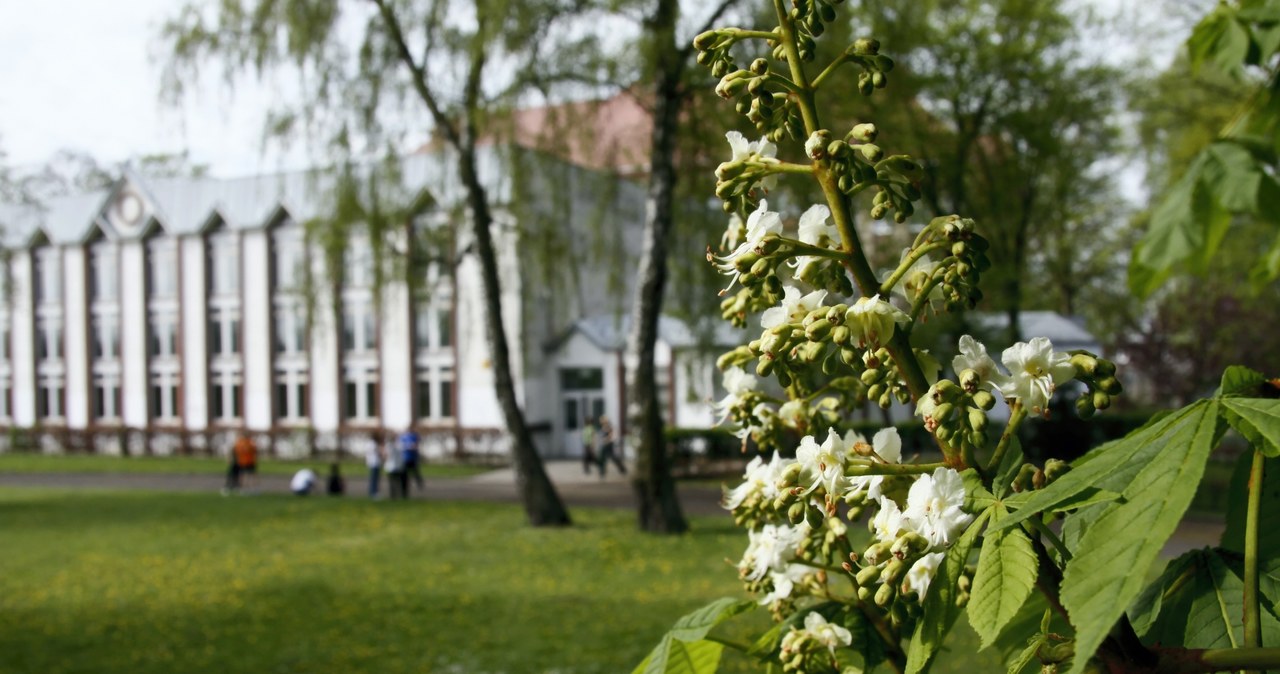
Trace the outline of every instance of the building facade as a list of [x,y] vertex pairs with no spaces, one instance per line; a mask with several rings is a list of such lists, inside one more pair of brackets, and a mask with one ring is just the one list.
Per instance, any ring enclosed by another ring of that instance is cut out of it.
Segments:
[[[40,208],[0,207],[0,227],[5,238],[7,291],[0,306],[0,425],[34,436],[48,450],[75,449],[108,453],[223,453],[240,431],[251,432],[270,453],[296,456],[357,446],[373,430],[416,428],[425,436],[428,455],[505,453],[506,445],[487,347],[478,262],[470,252],[464,226],[425,263],[397,266],[387,258],[403,257],[437,228],[457,224],[463,195],[450,177],[451,159],[438,155],[413,155],[403,166],[403,190],[395,198],[431,205],[379,243],[392,255],[376,256],[367,231],[352,227],[336,270],[302,225],[332,209],[333,179],[314,172],[230,179],[148,178],[127,169],[108,190],[56,199]],[[598,178],[566,166],[568,181],[516,189],[499,148],[487,148],[481,156],[482,176],[495,203],[504,313],[518,393],[543,454],[572,456],[584,414],[622,416],[623,396],[616,339],[582,353],[568,348],[584,316],[610,311],[615,316],[631,295],[628,282],[612,294],[600,292],[603,273],[629,279],[627,246],[638,236],[644,194],[637,184],[621,181],[610,188],[607,204],[620,257],[596,264],[586,251],[573,252],[588,213],[600,214]],[[569,294],[532,280],[524,218],[547,220],[567,229],[568,260],[579,290]],[[566,198],[515,208],[516,195],[554,192]],[[675,425],[709,420],[709,389],[698,411],[670,421]],[[543,181],[552,171],[524,171]]]

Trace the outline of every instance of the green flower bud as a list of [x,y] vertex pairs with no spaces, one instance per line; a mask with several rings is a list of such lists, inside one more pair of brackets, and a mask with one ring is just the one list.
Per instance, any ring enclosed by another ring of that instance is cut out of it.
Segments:
[[1099,362],[1092,354],[1084,353],[1076,353],[1071,356],[1070,363],[1076,368],[1077,373],[1086,375],[1091,377],[1096,375]]
[[792,525],[798,525],[806,519],[807,507],[805,503],[798,502],[791,505],[787,511],[788,519]]
[[804,511],[804,519],[811,528],[817,529],[823,526],[825,517],[824,513],[818,507],[809,506]]
[[878,400],[886,391],[886,390],[883,384],[877,383],[869,387],[867,393],[867,398],[870,400]]
[[887,84],[887,78],[883,72],[874,72],[872,75],[872,83],[875,88],[884,88]]
[[879,166],[899,174],[910,181],[917,181],[924,178],[924,170],[920,165],[904,155],[894,155],[884,160]]
[[763,76],[769,72],[769,68],[768,61],[763,58],[756,58],[750,65],[750,71],[756,75]]
[[1111,376],[1098,380],[1097,384],[1097,388],[1102,391],[1109,394],[1114,395],[1120,394],[1123,390],[1120,383],[1114,376]]
[[1071,465],[1066,462],[1059,459],[1050,459],[1045,462],[1044,471],[1046,478],[1050,483],[1065,474],[1071,470]]
[[981,433],[985,431],[988,423],[988,418],[984,411],[978,408],[968,408],[968,421],[970,428],[976,432]]
[[907,569],[905,562],[901,559],[895,556],[888,561],[885,565],[881,577],[885,584],[896,583]]
[[865,585],[860,585],[857,591],[857,594],[859,601],[864,602],[870,601],[873,595],[871,588]]
[[861,153],[868,161],[873,162],[879,161],[883,156],[883,149],[874,144],[869,143],[858,146]]
[[864,385],[871,386],[877,383],[882,377],[881,373],[878,370],[870,369],[865,371],[859,376],[860,380]]
[[871,218],[877,220],[883,219],[889,209],[889,205],[883,203],[873,207],[870,212]]
[[839,325],[832,329],[831,336],[832,342],[839,346],[843,346],[849,342],[851,334],[850,329],[844,325]]
[[878,128],[872,123],[862,123],[854,126],[846,136],[848,140],[864,143],[870,143],[874,141],[878,134]]
[[975,370],[967,368],[961,372],[959,376],[960,386],[967,392],[976,392],[981,382],[981,377]]
[[774,368],[775,361],[771,358],[766,356],[759,361],[757,365],[756,372],[758,376],[766,377],[770,375]]
[[858,84],[858,90],[861,95],[868,96],[873,92],[873,84],[870,76],[866,73],[862,73],[859,77]]
[[1091,395],[1087,394],[1081,396],[1076,400],[1075,405],[1078,416],[1082,419],[1091,419],[1096,413],[1096,409],[1093,404]]
[[885,607],[892,603],[896,596],[896,589],[895,585],[886,583],[880,586],[876,592],[874,600],[877,606]]
[[877,55],[873,57],[872,62],[881,72],[887,73],[892,71],[895,66],[895,62],[889,57],[882,55]]
[[936,406],[931,416],[937,422],[941,424],[949,422],[955,411],[955,406],[951,403],[945,402]]
[[1012,483],[1012,489],[1016,492],[1026,491],[1031,486],[1033,475],[1038,469],[1032,464],[1024,463],[1020,468]]
[[1032,474],[1031,482],[1035,490],[1043,489],[1047,485],[1045,473],[1041,468],[1036,468]]
[[1104,410],[1110,407],[1111,403],[1111,396],[1102,391],[1093,391],[1091,398],[1092,405],[1098,410]]
[[856,581],[860,587],[865,587],[869,586],[877,580],[882,572],[880,566],[868,566],[861,569],[856,575]]
[[850,55],[861,55],[865,56],[874,55],[879,52],[880,45],[879,41],[872,38],[860,38],[853,43],[845,52]]

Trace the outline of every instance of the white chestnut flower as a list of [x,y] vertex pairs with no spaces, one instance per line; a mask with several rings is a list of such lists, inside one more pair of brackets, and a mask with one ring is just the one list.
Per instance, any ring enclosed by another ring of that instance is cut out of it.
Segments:
[[725,370],[722,376],[722,383],[727,393],[725,397],[713,405],[719,413],[727,417],[730,410],[740,404],[747,394],[754,392],[757,380],[755,375],[749,373],[739,366],[734,366]]
[[721,250],[735,250],[745,238],[746,234],[746,224],[736,212],[730,215],[728,225],[721,241]]
[[1047,413],[1048,404],[1057,386],[1071,380],[1076,374],[1068,354],[1054,351],[1051,342],[1045,337],[1037,337],[1028,342],[1020,342],[1002,352],[1002,361],[1010,373],[1008,379],[999,387],[1006,399],[1019,399],[1025,408],[1035,413]]
[[796,461],[802,466],[802,476],[812,480],[806,491],[811,492],[820,486],[824,488],[827,494],[833,496],[840,494],[844,491],[848,479],[845,475],[845,464],[853,444],[857,437],[851,430],[843,438],[831,428],[826,439],[820,446],[812,435],[803,437],[796,453]]
[[919,600],[923,600],[940,564],[946,555],[942,551],[924,555],[912,565],[903,578],[903,586],[904,592],[917,594]]
[[738,566],[747,580],[753,581],[763,579],[768,572],[782,572],[796,556],[796,549],[808,535],[809,528],[807,524],[802,523],[797,526],[766,524],[758,531],[748,531],[749,544]]
[[788,647],[805,636],[826,647],[834,658],[836,648],[850,645],[852,641],[852,635],[847,629],[839,625],[829,622],[817,611],[806,614],[803,631],[795,629],[784,638],[781,647],[784,653],[793,650]]
[[746,221],[745,238],[738,246],[724,256],[712,256],[711,258],[721,273],[733,277],[726,291],[736,283],[739,273],[735,264],[740,257],[756,249],[768,235],[780,235],[783,230],[783,223],[779,214],[768,210],[767,200],[761,199],[756,211],[751,213]]
[[822,306],[828,293],[826,290],[816,290],[802,296],[800,290],[792,286],[785,286],[781,305],[767,309],[761,314],[761,327],[767,330],[786,323],[797,323],[804,319],[808,314]]
[[762,457],[758,456],[748,463],[744,476],[744,481],[732,490],[726,497],[724,507],[729,510],[735,509],[753,495],[757,495],[770,502],[780,494],[779,486],[786,468],[795,460],[783,458],[775,451],[770,461],[766,463]]
[[[731,147],[732,155],[731,162],[754,160],[766,163],[776,163],[777,145],[762,136],[759,141],[748,141],[740,132],[734,131],[726,132],[726,137]],[[760,186],[767,191],[773,189],[777,182],[777,175],[769,175],[760,180]]]
[[904,518],[901,510],[895,501],[882,496],[878,499],[880,507],[871,522],[871,528],[873,536],[877,542],[891,543],[896,540],[905,528]]
[[[798,239],[804,243],[825,248],[840,244],[839,230],[830,220],[830,209],[824,204],[814,204],[801,215],[798,225]],[[824,259],[817,256],[798,256],[793,263],[795,269],[794,278],[800,279],[810,265],[819,263]]]
[[813,573],[813,568],[799,564],[790,564],[781,572],[774,571],[769,573],[770,580],[773,586],[773,590],[760,599],[759,604],[767,605],[779,600],[786,599],[790,597],[796,583],[803,582],[805,578]]
[[932,548],[946,548],[964,528],[972,521],[973,517],[962,509],[965,496],[963,481],[958,472],[950,468],[937,468],[933,473],[920,476],[912,485],[908,493],[907,506],[903,513],[906,527],[918,533],[927,540]]
[[877,347],[886,343],[891,339],[897,325],[908,322],[908,318],[904,313],[877,295],[858,299],[846,314],[846,323],[861,346]]
[[[899,283],[895,285],[892,291],[910,302],[914,303],[937,267],[937,263],[925,255],[914,261],[903,274]],[[930,289],[927,302],[932,306],[940,305],[944,299],[941,284],[936,284]],[[902,253],[899,264],[910,256],[912,252],[912,248],[905,248]]]
[[[885,463],[894,464],[901,463],[902,442],[896,427],[889,427],[879,431],[874,435],[870,444],[875,456]],[[850,498],[856,498],[865,494],[866,501],[874,501],[882,497],[881,488],[885,475],[868,475],[849,478],[849,485],[845,495]],[[865,443],[865,439],[858,435],[857,441]]]
[[978,388],[986,388],[994,392],[1001,389],[1007,383],[1009,378],[1001,372],[995,362],[988,354],[986,346],[969,335],[965,335],[960,338],[958,345],[960,354],[953,358],[952,367],[957,375],[967,370],[972,370],[978,374],[979,378]]

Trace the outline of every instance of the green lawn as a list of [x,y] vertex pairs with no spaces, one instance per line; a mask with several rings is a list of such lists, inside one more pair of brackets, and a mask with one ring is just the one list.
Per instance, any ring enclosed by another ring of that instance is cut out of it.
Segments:
[[[241,498],[165,493],[0,489],[0,672],[305,672],[614,673],[631,671],[677,617],[719,596],[743,596],[733,569],[723,560],[740,556],[746,539],[726,518],[694,519],[694,534],[678,537],[651,537],[634,533],[632,512],[577,509],[575,528],[530,530],[517,506],[261,496]],[[947,663],[957,672],[991,668],[990,656],[978,663],[966,657]],[[957,652],[972,648],[972,635],[961,637]]]
[[[126,457],[76,454],[54,455],[27,453],[0,453],[0,473],[139,473],[162,474],[221,474],[227,471],[227,460],[219,458],[170,456],[166,457]],[[489,471],[492,467],[472,465],[427,463],[422,465],[423,476],[439,478],[466,477]],[[277,475],[291,475],[304,465],[323,466],[321,461],[291,461],[271,459],[261,459],[258,468],[260,474]],[[364,475],[364,460],[351,459],[343,462],[344,474],[349,477]]]

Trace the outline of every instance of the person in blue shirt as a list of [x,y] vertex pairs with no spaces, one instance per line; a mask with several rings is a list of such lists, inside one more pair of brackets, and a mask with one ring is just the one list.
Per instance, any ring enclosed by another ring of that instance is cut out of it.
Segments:
[[424,483],[420,469],[419,435],[410,427],[399,436],[399,447],[401,452],[406,478],[411,477],[420,490],[424,490]]

